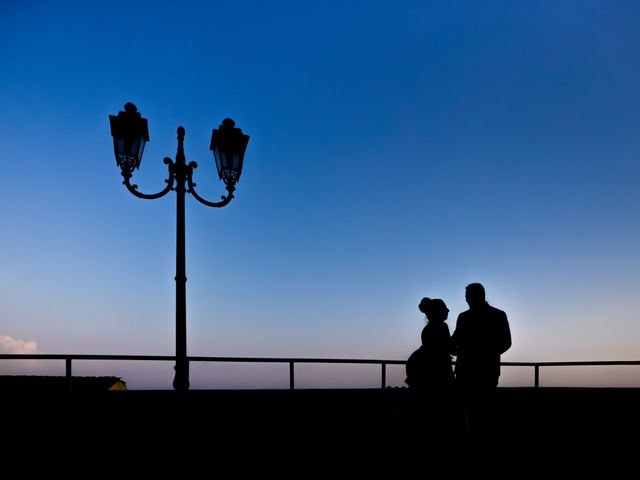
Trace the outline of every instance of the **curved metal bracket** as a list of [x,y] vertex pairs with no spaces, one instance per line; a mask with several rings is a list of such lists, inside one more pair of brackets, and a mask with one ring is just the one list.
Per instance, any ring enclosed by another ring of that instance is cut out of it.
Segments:
[[144,199],[156,199],[162,197],[172,190],[175,180],[175,163],[168,157],[164,157],[163,162],[168,166],[169,174],[169,178],[164,181],[168,185],[161,191],[155,194],[146,194],[138,192],[138,185],[129,183],[132,177],[132,170],[123,168],[121,173],[124,179],[123,183],[129,191],[136,197]]
[[198,201],[206,206],[219,208],[227,205],[234,197],[233,193],[235,190],[235,184],[231,184],[226,186],[226,190],[228,191],[228,196],[221,196],[222,201],[218,202],[211,202],[206,200],[199,195],[195,190],[196,183],[193,182],[192,177],[193,170],[198,167],[196,161],[191,161],[187,167],[187,172],[188,190],[194,197]]

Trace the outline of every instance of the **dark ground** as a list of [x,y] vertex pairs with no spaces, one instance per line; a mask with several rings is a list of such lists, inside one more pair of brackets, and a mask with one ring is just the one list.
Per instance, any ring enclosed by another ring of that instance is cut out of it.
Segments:
[[182,393],[170,391],[140,391],[50,394],[3,392],[5,455],[44,454],[62,458],[90,456],[100,461],[135,462],[139,469],[147,458],[149,468],[170,464],[184,455],[189,466],[228,461],[237,472],[255,466],[255,461],[268,461],[270,466],[291,466],[302,457],[308,467],[323,469],[334,463],[391,469],[439,463],[452,467],[454,472],[463,468],[499,471],[511,463],[533,470],[549,464],[569,470],[629,468],[637,471],[640,431],[640,389],[524,388],[500,388],[495,399],[497,415],[490,432],[479,438],[470,438],[459,423],[443,435],[416,421],[408,410],[409,392],[405,389],[384,389],[197,391]]

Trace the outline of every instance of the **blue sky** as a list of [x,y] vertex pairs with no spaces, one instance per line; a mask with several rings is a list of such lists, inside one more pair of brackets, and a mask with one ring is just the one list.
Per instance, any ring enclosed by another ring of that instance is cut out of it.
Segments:
[[[450,330],[464,308],[464,285],[477,280],[485,285],[489,302],[507,311],[515,343],[504,361],[639,359],[640,220],[638,216],[640,163],[640,6],[635,2],[576,1],[432,2],[127,2],[31,1],[0,5],[0,127],[5,181],[0,194],[2,275],[0,279],[0,334],[17,352],[24,341],[43,353],[174,354],[175,199],[172,195],[151,202],[134,198],[125,189],[114,160],[108,118],[131,100],[148,120],[151,139],[134,179],[144,193],[159,191],[167,174],[161,158],[175,155],[177,125],[186,127],[185,154],[200,165],[194,176],[201,194],[214,201],[224,192],[208,148],[211,129],[230,116],[251,138],[235,200],[224,209],[211,209],[187,198],[188,346],[190,355],[335,357],[405,359],[417,345],[424,320],[416,306],[423,296],[443,298],[450,308]],[[163,372],[141,375],[149,381],[165,381]],[[359,382],[357,371],[344,381]],[[234,373],[223,372],[231,385]]]

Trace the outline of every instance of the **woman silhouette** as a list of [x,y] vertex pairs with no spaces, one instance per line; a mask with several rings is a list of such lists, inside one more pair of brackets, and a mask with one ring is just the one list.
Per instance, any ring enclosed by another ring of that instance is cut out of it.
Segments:
[[442,299],[432,299],[424,297],[419,304],[419,310],[425,314],[428,321],[422,331],[421,336],[422,346],[412,353],[407,362],[406,369],[407,376],[406,383],[413,389],[421,391],[429,390],[438,391],[448,390],[453,386],[454,378],[451,360],[452,347],[450,331],[446,322],[449,310]]
[[419,428],[426,428],[430,435],[423,440],[441,449],[444,440],[454,440],[464,429],[463,413],[455,392],[455,380],[451,359],[452,347],[450,331],[446,322],[449,310],[443,300],[424,297],[419,304],[419,310],[425,314],[428,321],[421,333],[422,344],[409,358],[406,365],[407,382],[410,391],[409,402],[410,415]]

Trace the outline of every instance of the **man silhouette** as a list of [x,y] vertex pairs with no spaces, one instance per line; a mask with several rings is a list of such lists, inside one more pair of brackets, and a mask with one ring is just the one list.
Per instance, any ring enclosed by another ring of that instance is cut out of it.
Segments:
[[456,359],[455,372],[457,383],[461,390],[472,433],[479,434],[488,433],[492,426],[492,400],[500,377],[500,355],[509,349],[512,341],[509,325],[505,312],[489,305],[485,299],[485,290],[481,283],[472,283],[466,286],[465,298],[470,308],[458,316],[455,330],[452,336],[452,342]]

